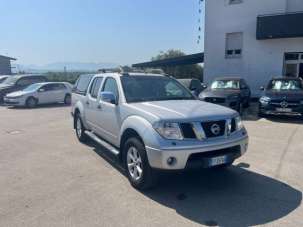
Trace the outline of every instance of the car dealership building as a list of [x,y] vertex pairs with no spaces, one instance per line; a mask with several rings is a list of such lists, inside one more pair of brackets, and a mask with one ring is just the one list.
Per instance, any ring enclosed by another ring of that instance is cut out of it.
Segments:
[[251,87],[254,96],[258,96],[260,86],[266,85],[270,78],[280,76],[299,77],[303,77],[303,0],[206,0],[205,5],[206,16],[205,17],[205,41],[204,64],[204,80],[207,84],[216,77],[225,76],[239,76],[244,78]]
[[303,78],[303,0],[205,0],[205,36],[204,53],[195,54],[177,58],[150,62],[146,62],[132,65],[135,67],[155,67],[179,65],[200,63],[204,62],[204,82],[208,85],[214,78],[221,77],[241,77],[245,79],[251,88],[252,92],[252,96],[260,96],[260,86],[265,86],[272,77],[279,77],[283,76]]

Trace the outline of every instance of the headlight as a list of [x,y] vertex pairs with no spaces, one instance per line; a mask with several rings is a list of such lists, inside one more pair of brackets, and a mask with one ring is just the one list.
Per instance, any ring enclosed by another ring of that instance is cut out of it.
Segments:
[[153,126],[156,131],[163,137],[167,139],[174,140],[182,140],[183,138],[183,136],[180,128],[178,123],[164,122],[158,122]]
[[268,104],[269,103],[271,99],[270,98],[266,96],[262,96],[260,99],[260,102],[266,104]]
[[239,116],[235,118],[236,125],[236,129],[239,130],[240,130],[245,126],[243,124],[240,116]]

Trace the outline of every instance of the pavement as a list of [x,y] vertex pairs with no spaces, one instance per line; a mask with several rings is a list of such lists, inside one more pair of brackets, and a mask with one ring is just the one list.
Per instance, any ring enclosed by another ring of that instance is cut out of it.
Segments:
[[139,192],[131,187],[118,161],[104,149],[92,143],[86,145],[78,142],[72,128],[72,121],[68,107],[56,105],[29,109],[0,107],[0,226],[24,227],[59,226],[186,226],[255,226],[259,225],[270,226],[303,226],[302,192],[303,188],[303,121],[286,118],[259,119],[253,115],[246,114],[244,123],[249,132],[250,142],[248,153],[236,162],[233,167],[226,170],[205,170],[174,174],[162,174],[157,188],[144,192]]

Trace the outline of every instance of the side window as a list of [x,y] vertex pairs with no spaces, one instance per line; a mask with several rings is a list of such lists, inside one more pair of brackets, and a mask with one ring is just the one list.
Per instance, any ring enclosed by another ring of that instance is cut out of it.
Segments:
[[95,78],[90,88],[90,92],[89,92],[92,98],[97,98],[98,96],[98,92],[100,88],[103,78],[99,77],[97,78]]
[[31,84],[31,82],[30,78],[21,78],[17,83],[17,85],[22,86],[27,86]]
[[183,94],[182,90],[178,87],[176,83],[170,82],[169,81],[165,87],[165,89],[166,95],[171,96],[182,96]]
[[193,79],[191,83],[190,89],[192,90],[195,89],[199,89],[201,86],[201,84],[199,80],[197,80]]
[[228,58],[240,58],[242,57],[243,39],[243,33],[241,32],[237,32],[239,33],[227,33],[226,36],[226,44],[225,57]]
[[107,78],[105,82],[105,84],[102,91],[108,92],[112,92],[116,97],[118,100],[119,94],[117,84],[115,79],[111,78]]
[[63,84],[57,84],[57,89],[60,90],[65,90],[66,88],[67,87]]
[[85,95],[87,91],[87,89],[91,80],[93,76],[94,75],[81,75],[77,83],[77,85],[75,89],[75,91],[76,93]]

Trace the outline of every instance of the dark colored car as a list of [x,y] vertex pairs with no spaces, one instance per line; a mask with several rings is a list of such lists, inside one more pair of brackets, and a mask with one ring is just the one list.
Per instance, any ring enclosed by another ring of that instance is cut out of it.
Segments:
[[4,75],[2,77],[0,74],[0,84],[4,82],[4,81],[9,77]]
[[212,82],[211,86],[202,92],[199,96],[200,99],[204,101],[222,105],[237,110],[241,114],[244,108],[249,107],[251,92],[249,87],[243,78],[237,78],[227,77],[225,78],[218,78]]
[[15,75],[7,78],[4,82],[0,84],[0,103],[3,103],[3,99],[6,94],[17,91],[22,90],[32,84],[43,82],[47,82],[48,81],[46,77],[45,76],[37,75]]
[[303,86],[302,79],[298,78],[276,78],[271,80],[270,80],[266,88],[267,89],[261,88],[263,91],[263,96],[259,100],[259,116],[272,115],[298,115],[303,116]]
[[206,89],[206,86],[203,84],[197,79],[178,79],[179,82],[184,86],[189,89],[192,93],[193,94],[197,96],[199,96],[199,95],[202,91]]

